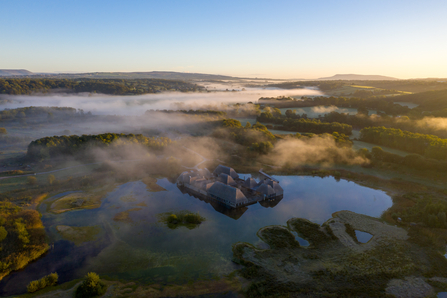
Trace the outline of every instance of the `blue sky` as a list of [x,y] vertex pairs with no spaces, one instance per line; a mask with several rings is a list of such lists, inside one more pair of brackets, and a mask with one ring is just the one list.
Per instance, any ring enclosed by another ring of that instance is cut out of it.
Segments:
[[447,1],[232,1],[115,1],[111,0],[105,1],[44,1],[0,0],[0,68],[22,68],[37,72],[72,71],[80,72],[107,71],[148,71],[159,70],[210,73],[239,76],[285,78],[314,78],[341,73],[379,74],[403,78],[430,77],[447,77]]

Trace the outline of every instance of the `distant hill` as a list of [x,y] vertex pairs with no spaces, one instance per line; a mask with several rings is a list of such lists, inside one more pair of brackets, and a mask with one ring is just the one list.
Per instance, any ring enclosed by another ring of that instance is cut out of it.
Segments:
[[326,77],[320,78],[317,80],[400,80],[397,78],[392,77],[377,75],[369,75],[349,74],[337,74],[331,77]]
[[168,71],[153,71],[151,72],[103,72],[81,73],[61,73],[57,74],[51,73],[43,74],[45,73],[37,74],[36,73],[36,77],[67,78],[80,78],[103,79],[155,79],[178,80],[184,81],[195,80],[238,80],[239,78],[235,77],[220,75],[193,73],[174,72]]
[[33,73],[27,70],[23,69],[0,69],[0,76],[24,76],[33,75]]

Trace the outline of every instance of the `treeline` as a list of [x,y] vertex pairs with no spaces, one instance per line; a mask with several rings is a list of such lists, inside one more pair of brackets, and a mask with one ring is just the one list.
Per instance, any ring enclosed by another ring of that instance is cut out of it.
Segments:
[[288,82],[272,84],[266,85],[269,87],[273,87],[285,89],[293,89],[306,87],[313,86],[317,87],[321,90],[324,91],[328,91],[336,89],[342,87],[347,83],[343,81],[298,81],[296,82]]
[[[260,114],[260,105],[251,103],[253,102],[249,102],[245,104],[238,103],[234,104],[222,103],[217,104],[213,103],[201,104],[199,111],[208,111],[225,112],[229,118],[235,118],[242,117],[240,118],[251,117],[256,116]],[[183,102],[178,102],[171,105],[175,107],[175,109],[173,112],[177,110],[186,111],[194,111],[198,108],[196,104],[190,105],[192,104],[187,104]]]
[[358,115],[350,115],[346,113],[331,112],[325,115],[320,119],[325,122],[338,122],[348,124],[359,129],[367,127],[381,126],[390,127],[416,133],[428,134],[435,135],[442,138],[447,138],[447,130],[443,129],[443,127],[438,125],[430,125],[430,121],[420,121],[417,119],[411,120],[408,116],[394,117],[381,113],[375,115],[367,116],[364,114]]
[[375,144],[382,145],[422,155],[428,158],[431,158],[439,160],[447,160],[447,139],[442,139],[436,136],[432,135],[413,133],[407,131],[403,131],[399,129],[380,127],[369,127],[361,130],[360,135],[360,140],[363,141]]
[[127,134],[104,133],[105,134],[93,135],[85,135],[79,136],[75,135],[69,136],[57,136],[41,138],[30,143],[27,152],[27,157],[33,160],[39,160],[57,157],[64,155],[73,155],[83,153],[88,149],[97,148],[115,147],[132,144],[138,144],[151,149],[161,149],[166,147],[172,143],[171,139],[163,137],[158,138],[150,137],[146,137],[140,134]]
[[267,127],[259,122],[253,125],[247,122],[247,123],[244,127],[239,120],[231,119],[224,119],[222,122],[223,129],[218,129],[213,132],[213,136],[217,138],[226,139],[247,147],[248,151],[260,154],[266,154],[272,149],[273,149],[277,139],[283,139],[294,138],[306,140],[308,139],[321,137],[324,138],[330,137],[334,139],[338,147],[352,147],[352,142],[347,135],[335,132],[331,134],[327,134],[325,133],[317,135],[312,133],[299,134],[299,133],[287,135],[273,135],[267,128]]
[[401,217],[402,222],[409,223],[413,222],[418,223],[422,223],[431,228],[440,228],[444,229],[447,228],[447,221],[446,217],[447,211],[447,203],[444,201],[430,196],[425,194],[421,195],[417,194],[410,193],[403,196],[405,198],[416,202],[412,206],[404,208],[397,210],[392,214],[392,218],[396,220]]
[[278,124],[274,129],[282,130],[298,132],[308,132],[320,134],[323,133],[331,133],[336,132],[348,135],[352,134],[352,125],[344,124],[336,122],[322,122],[318,119],[313,119],[303,118],[299,115],[290,110],[286,111],[285,115],[282,115],[279,109],[274,109],[272,114],[269,110],[267,110],[259,115],[256,120],[260,122]]
[[389,115],[406,115],[412,110],[408,107],[393,103],[390,99],[381,98],[377,98],[367,99],[356,97],[349,98],[345,97],[335,97],[317,97],[313,98],[313,102],[319,105],[331,105],[340,107],[351,108],[377,110],[385,113]]
[[149,115],[153,113],[163,113],[172,114],[179,113],[193,115],[197,115],[216,116],[225,116],[228,114],[227,113],[223,111],[213,110],[194,110],[190,109],[192,110],[147,110],[144,114]]
[[218,129],[213,132],[213,136],[217,138],[230,140],[236,143],[247,147],[251,151],[256,153],[265,154],[273,148],[272,142],[274,142],[275,138],[273,134],[263,124],[257,123],[253,125],[247,122],[246,127],[242,126],[241,122],[237,120],[233,119],[224,119],[222,122],[222,129]]
[[359,89],[350,94],[350,96],[354,97],[363,98],[367,98],[371,97],[378,96],[393,94],[400,94],[400,92],[396,90],[384,89],[364,88],[366,89]]
[[20,95],[21,94],[46,93],[59,90],[67,92],[76,93],[84,92],[110,94],[113,95],[130,95],[150,93],[154,93],[162,91],[198,91],[203,89],[203,87],[190,83],[181,81],[157,79],[87,79],[83,78],[77,79],[27,79],[0,79],[0,94]]
[[276,87],[286,89],[291,89],[309,86],[314,86],[323,91],[330,91],[344,86],[353,85],[367,86],[395,91],[396,90],[414,92],[423,92],[433,90],[438,90],[447,89],[447,81],[434,79],[426,79],[422,80],[343,80],[321,81],[303,81],[279,83],[267,85],[269,87]]
[[422,171],[428,171],[447,172],[447,161],[442,161],[434,159],[424,157],[418,154],[409,154],[405,156],[402,156],[384,151],[381,147],[375,146],[377,147],[373,147],[370,154],[366,153],[365,149],[361,149],[360,152],[365,151],[361,154],[375,161],[387,162],[406,166],[410,168]]
[[411,102],[417,104],[419,104],[418,109],[425,111],[434,111],[434,112],[443,110],[442,118],[447,116],[447,89],[443,90],[440,90],[424,92],[413,94],[409,94],[393,97],[393,101],[404,102]]
[[262,97],[258,99],[261,101],[277,101],[275,100],[282,101],[291,101],[295,100],[294,98],[290,97],[283,96],[280,96],[276,97]]
[[85,112],[81,109],[76,110],[75,108],[67,107],[38,107],[30,106],[32,107],[27,107],[12,109],[7,109],[0,111],[0,121],[11,121],[27,119],[37,119],[35,118],[52,120],[63,119],[71,119],[77,117],[91,116],[91,112],[83,113]]
[[322,122],[318,119],[308,119],[302,118],[300,119],[288,119],[284,120],[282,124],[274,127],[274,129],[298,132],[309,132],[318,134],[327,133],[331,134],[335,132],[342,134],[348,135],[352,135],[352,125],[344,124],[336,122]]

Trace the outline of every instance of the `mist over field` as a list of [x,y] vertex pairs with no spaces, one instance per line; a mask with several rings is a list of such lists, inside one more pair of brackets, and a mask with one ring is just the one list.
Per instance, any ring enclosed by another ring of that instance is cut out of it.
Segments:
[[100,94],[91,94],[79,95],[63,94],[39,96],[2,96],[1,99],[5,99],[10,102],[0,106],[1,109],[11,109],[30,106],[47,106],[70,107],[78,109],[83,109],[85,112],[90,111],[94,114],[101,115],[138,115],[147,110],[168,109],[182,109],[175,103],[182,103],[190,109],[200,109],[201,106],[207,105],[229,104],[255,102],[261,97],[292,96],[319,96],[323,94],[320,91],[311,89],[269,90],[254,88],[249,88],[245,91],[237,91],[201,93],[189,93],[173,92],[154,94],[148,94],[136,96],[111,96]]

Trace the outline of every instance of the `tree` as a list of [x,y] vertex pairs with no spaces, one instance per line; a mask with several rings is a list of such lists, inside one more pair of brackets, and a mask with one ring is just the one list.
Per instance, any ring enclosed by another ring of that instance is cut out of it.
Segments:
[[366,115],[367,116],[369,112],[367,108],[365,107],[360,107],[357,109],[357,113],[362,115]]
[[371,151],[372,157],[377,160],[382,160],[383,152],[384,152],[382,148],[378,146],[376,146],[371,149]]
[[48,182],[51,186],[53,184],[56,179],[54,175],[50,174],[49,176],[48,174],[47,180],[48,178]]
[[29,176],[27,179],[28,186],[29,185],[36,185],[37,183],[37,178],[33,176]]
[[6,128],[2,127],[0,127],[0,135],[6,135],[7,133],[7,132]]
[[0,242],[4,240],[7,236],[8,234],[6,230],[3,226],[0,226]]
[[251,128],[251,126],[250,122],[247,121],[246,126],[245,124],[245,128]]
[[15,227],[15,232],[17,233],[18,237],[22,242],[24,246],[30,242],[29,238],[29,234],[26,228],[25,224],[18,220],[17,219],[14,223]]
[[80,286],[76,289],[75,297],[78,298],[86,298],[100,296],[106,292],[107,286],[100,280],[99,275],[93,272],[91,272],[86,275],[84,280]]

